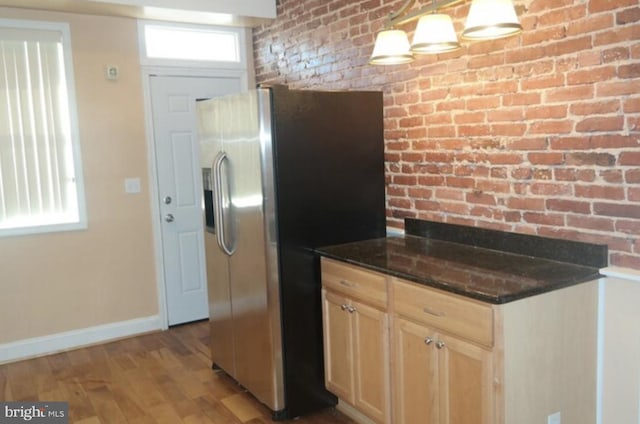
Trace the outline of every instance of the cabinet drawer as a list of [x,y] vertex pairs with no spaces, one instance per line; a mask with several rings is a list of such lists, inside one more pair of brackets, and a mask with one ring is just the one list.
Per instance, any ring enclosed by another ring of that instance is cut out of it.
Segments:
[[355,266],[343,263],[322,257],[322,283],[324,287],[337,291],[351,297],[356,298],[374,305],[386,308],[387,304],[387,293],[386,276]]
[[493,312],[491,307],[456,295],[402,281],[397,279],[392,279],[392,285],[395,313],[415,320],[487,346],[493,346]]

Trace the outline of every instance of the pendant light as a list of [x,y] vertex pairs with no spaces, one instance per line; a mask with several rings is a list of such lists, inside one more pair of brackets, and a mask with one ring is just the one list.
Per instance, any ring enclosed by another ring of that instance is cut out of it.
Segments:
[[[418,0],[405,0],[404,4],[396,11],[389,14],[384,24],[384,28],[377,36],[373,52],[369,63],[376,65],[389,65],[409,63],[413,60],[413,54],[424,54],[448,52],[460,48],[460,44],[456,35],[451,18],[447,15],[434,13],[439,10],[467,0],[432,0],[424,6],[416,10],[412,8]],[[522,30],[511,0],[472,0],[462,37],[471,40],[483,40],[500,38],[516,34]],[[411,46],[404,30],[396,29],[400,26],[418,19],[418,23]]]
[[521,31],[522,27],[518,20],[514,7],[511,0],[473,0],[471,6],[462,35],[463,38],[473,40],[495,39],[513,35]]
[[461,47],[456,35],[451,18],[445,14],[437,14],[433,13],[421,17],[418,22],[411,47],[411,51],[418,54],[433,54],[447,52],[456,50]]
[[414,58],[410,50],[410,46],[407,35],[404,31],[391,28],[381,31],[377,36],[373,52],[369,62],[370,64],[379,65],[388,65],[403,64],[411,62]]

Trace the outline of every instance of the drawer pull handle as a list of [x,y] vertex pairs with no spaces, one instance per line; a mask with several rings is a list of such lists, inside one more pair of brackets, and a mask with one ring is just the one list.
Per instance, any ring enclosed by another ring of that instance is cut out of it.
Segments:
[[447,315],[444,312],[435,310],[430,308],[431,307],[424,307],[423,310],[427,314],[439,317],[443,317]]
[[347,287],[355,287],[355,284],[349,281],[345,280],[340,280],[340,284]]

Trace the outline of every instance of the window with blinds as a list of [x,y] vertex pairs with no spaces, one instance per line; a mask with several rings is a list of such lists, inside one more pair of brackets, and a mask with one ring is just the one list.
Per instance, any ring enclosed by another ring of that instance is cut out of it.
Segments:
[[69,29],[66,24],[0,20],[0,236],[86,228],[82,182],[79,173],[81,168],[78,144]]

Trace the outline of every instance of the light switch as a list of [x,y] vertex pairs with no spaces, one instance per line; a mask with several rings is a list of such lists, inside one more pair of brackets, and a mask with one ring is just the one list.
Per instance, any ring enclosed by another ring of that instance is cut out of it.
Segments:
[[125,181],[125,192],[129,194],[135,194],[140,193],[141,189],[141,182],[140,178],[126,178]]

